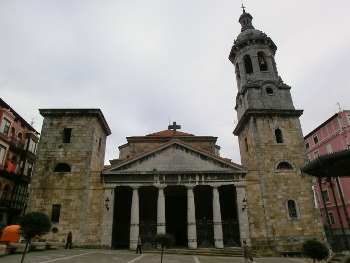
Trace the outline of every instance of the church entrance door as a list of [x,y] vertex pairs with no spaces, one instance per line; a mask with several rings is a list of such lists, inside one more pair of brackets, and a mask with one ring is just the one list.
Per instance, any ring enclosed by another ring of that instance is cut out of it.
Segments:
[[139,234],[142,239],[143,244],[142,249],[153,249],[152,240],[157,231],[157,208],[158,188],[151,186],[140,187],[139,192]]
[[130,233],[130,224],[131,208],[132,192],[132,188],[128,187],[117,187],[115,190],[114,218],[112,236],[112,249],[121,248],[125,248],[129,247]]
[[187,247],[187,189],[183,186],[168,186],[164,189],[165,199],[165,206],[166,228],[166,232],[172,234],[175,238],[175,246]]
[[240,235],[238,217],[237,200],[237,196],[236,189],[234,185],[226,185],[219,187],[220,199],[221,214],[223,233],[223,239],[225,247],[240,247]]

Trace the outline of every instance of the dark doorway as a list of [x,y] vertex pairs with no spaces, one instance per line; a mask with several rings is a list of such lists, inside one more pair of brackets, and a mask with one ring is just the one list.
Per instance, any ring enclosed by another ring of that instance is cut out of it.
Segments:
[[183,186],[169,186],[164,189],[165,199],[165,205],[166,227],[166,232],[172,234],[175,238],[175,246],[187,246],[187,189]]
[[131,205],[132,195],[132,188],[128,187],[117,187],[115,190],[114,218],[113,222],[112,245],[112,249],[121,248],[129,248],[130,230]]
[[153,249],[152,242],[153,237],[156,233],[157,229],[157,208],[158,188],[151,186],[147,187],[141,187],[139,190],[139,233],[143,243],[142,249]]
[[221,214],[223,233],[224,245],[226,247],[240,247],[240,237],[238,219],[237,203],[236,196],[237,198],[236,189],[234,185],[226,185],[219,187],[220,202]]
[[195,202],[197,234],[197,244],[199,248],[207,248],[214,247],[214,241],[213,218],[213,204],[212,187],[205,185],[203,186],[196,186],[194,189]]

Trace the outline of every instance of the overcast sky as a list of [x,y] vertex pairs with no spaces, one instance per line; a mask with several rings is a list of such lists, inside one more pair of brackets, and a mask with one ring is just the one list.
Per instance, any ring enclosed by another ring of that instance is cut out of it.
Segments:
[[[232,133],[237,117],[234,109],[237,90],[233,64],[227,59],[234,40],[241,31],[238,19],[242,12],[240,0],[94,0],[21,0],[0,0],[0,97],[29,122],[34,118],[34,126],[40,133],[43,118],[39,113],[39,108],[101,108],[112,131],[107,140],[106,164],[110,159],[118,158],[118,147],[126,142],[126,136],[140,136],[167,129],[169,122],[175,121],[182,126],[181,131],[198,135],[217,136],[222,156],[241,164],[237,138]],[[304,136],[339,110],[338,102],[342,109],[350,109],[350,0],[296,0],[292,1],[270,0],[245,0],[246,11],[252,15],[255,28],[264,32],[274,41],[278,48],[276,56],[278,71],[284,82],[292,87],[291,91],[295,108],[305,110],[301,120]]]

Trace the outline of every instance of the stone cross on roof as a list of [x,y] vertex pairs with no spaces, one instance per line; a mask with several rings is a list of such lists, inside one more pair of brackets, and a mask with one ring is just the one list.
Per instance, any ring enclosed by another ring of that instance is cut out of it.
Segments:
[[176,122],[173,122],[173,124],[168,126],[169,131],[171,128],[173,131],[173,137],[177,136],[176,135],[176,129],[181,129],[181,125],[177,125]]

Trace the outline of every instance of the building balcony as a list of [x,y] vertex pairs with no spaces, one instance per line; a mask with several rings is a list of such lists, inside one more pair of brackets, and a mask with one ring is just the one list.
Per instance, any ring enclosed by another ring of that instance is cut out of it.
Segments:
[[18,211],[22,211],[25,207],[25,203],[17,201],[17,200],[2,198],[0,198],[0,208],[4,209],[10,209],[14,211],[14,210]]
[[26,184],[30,183],[31,180],[30,177],[26,176],[22,174],[18,174],[11,172],[6,171],[6,169],[0,169],[0,177],[3,177],[7,179],[16,183],[22,183]]
[[16,135],[8,136],[7,134],[1,133],[0,132],[0,137],[4,140],[8,142],[9,142],[10,146],[11,146],[19,150],[23,150],[25,145],[25,141],[24,139],[19,137]]

